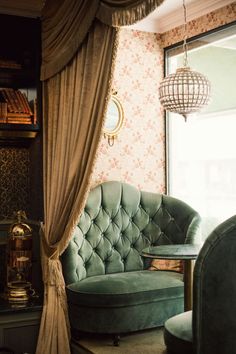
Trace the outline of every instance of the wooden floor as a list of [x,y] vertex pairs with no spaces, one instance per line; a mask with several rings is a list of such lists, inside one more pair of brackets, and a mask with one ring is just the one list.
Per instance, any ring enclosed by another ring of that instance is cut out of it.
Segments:
[[164,343],[163,338],[163,331],[162,327],[157,329],[147,330],[146,331],[138,332],[127,335],[121,336],[120,344],[118,347],[114,347],[112,337],[107,335],[91,335],[85,336],[78,341],[73,341],[71,346],[72,348],[72,354],[138,354],[167,354]]

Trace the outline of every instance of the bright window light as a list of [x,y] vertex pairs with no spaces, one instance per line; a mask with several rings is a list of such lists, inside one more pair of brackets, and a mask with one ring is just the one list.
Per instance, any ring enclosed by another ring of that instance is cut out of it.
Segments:
[[[187,124],[181,116],[171,113],[167,115],[168,127],[167,131],[168,181],[168,193],[187,202],[200,213],[203,219],[203,238],[208,235],[216,225],[236,213],[236,92],[235,88],[236,78],[236,25],[224,30],[198,39],[189,44],[189,62],[191,67],[207,76],[212,85],[212,96],[211,103],[201,113],[194,116],[189,116]],[[168,74],[174,71],[182,60],[180,48],[175,48],[168,51],[166,57]]]

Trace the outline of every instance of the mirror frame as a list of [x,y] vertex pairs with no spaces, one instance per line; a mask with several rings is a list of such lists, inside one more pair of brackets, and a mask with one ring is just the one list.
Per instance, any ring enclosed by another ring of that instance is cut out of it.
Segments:
[[[105,118],[103,131],[105,139],[107,136],[109,145],[112,146],[114,143],[114,139],[116,138],[122,127],[124,122],[124,113],[123,108],[119,99],[113,94],[112,94],[110,99],[108,103],[106,116]],[[115,104],[117,108],[118,114],[118,121],[114,129],[110,130],[109,130],[105,128],[107,117],[108,111],[108,107],[110,103],[110,101],[113,101]]]

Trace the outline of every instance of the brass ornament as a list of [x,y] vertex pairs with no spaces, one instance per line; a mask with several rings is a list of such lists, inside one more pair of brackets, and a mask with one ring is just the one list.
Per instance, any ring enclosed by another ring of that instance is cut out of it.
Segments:
[[7,253],[7,281],[6,296],[10,303],[24,303],[28,301],[35,293],[31,286],[32,258],[32,228],[28,225],[26,216],[25,212],[20,210],[16,212],[14,216],[17,221],[13,222],[9,228],[8,236]]

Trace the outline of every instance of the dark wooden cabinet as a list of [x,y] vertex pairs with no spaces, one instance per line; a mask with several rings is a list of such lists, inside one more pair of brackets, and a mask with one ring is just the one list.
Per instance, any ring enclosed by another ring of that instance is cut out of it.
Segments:
[[[19,210],[24,210],[29,220],[43,221],[43,189],[42,136],[41,97],[40,69],[41,57],[40,19],[6,15],[0,15],[0,31],[1,35],[0,48],[0,93],[5,90],[21,91],[25,96],[33,113],[31,121],[22,118],[21,113],[26,116],[25,105],[21,102],[22,97],[17,92],[17,97],[23,106],[14,110],[19,121],[4,120],[1,103],[10,103],[0,94],[0,213],[0,221],[7,219],[12,219],[13,213]],[[0,313],[0,344],[10,341],[17,329],[19,333],[23,332],[27,338],[27,331],[37,332],[36,328],[39,323],[39,312],[19,312],[14,310],[10,313]],[[32,284],[38,293],[42,287],[39,241],[39,228],[35,228],[33,236],[33,274]],[[4,289],[6,266],[6,248],[7,226],[0,225],[0,294]],[[14,117],[8,106],[7,117]],[[23,351],[31,353],[31,348]]]
[[22,308],[15,309],[10,307],[4,300],[0,300],[0,347],[6,347],[10,350],[15,354],[34,354],[36,349],[38,335],[42,310],[42,306],[39,300],[36,302]]
[[[2,118],[1,111],[1,100],[5,106],[6,99],[0,94],[0,178],[0,197],[1,201],[0,210],[0,220],[11,217],[12,213],[17,210],[25,210],[28,218],[36,220],[43,220],[43,214],[42,160],[42,129],[41,106],[41,94],[40,71],[41,53],[40,20],[37,19],[6,15],[0,15],[0,31],[1,35],[0,54],[0,92],[9,95],[13,94],[11,102],[7,100],[7,119]],[[32,112],[31,118],[26,117],[28,113],[24,112],[25,107],[22,101],[22,96],[26,97]],[[15,106],[12,108],[15,93],[16,93]],[[18,118],[14,120],[14,113]]]

